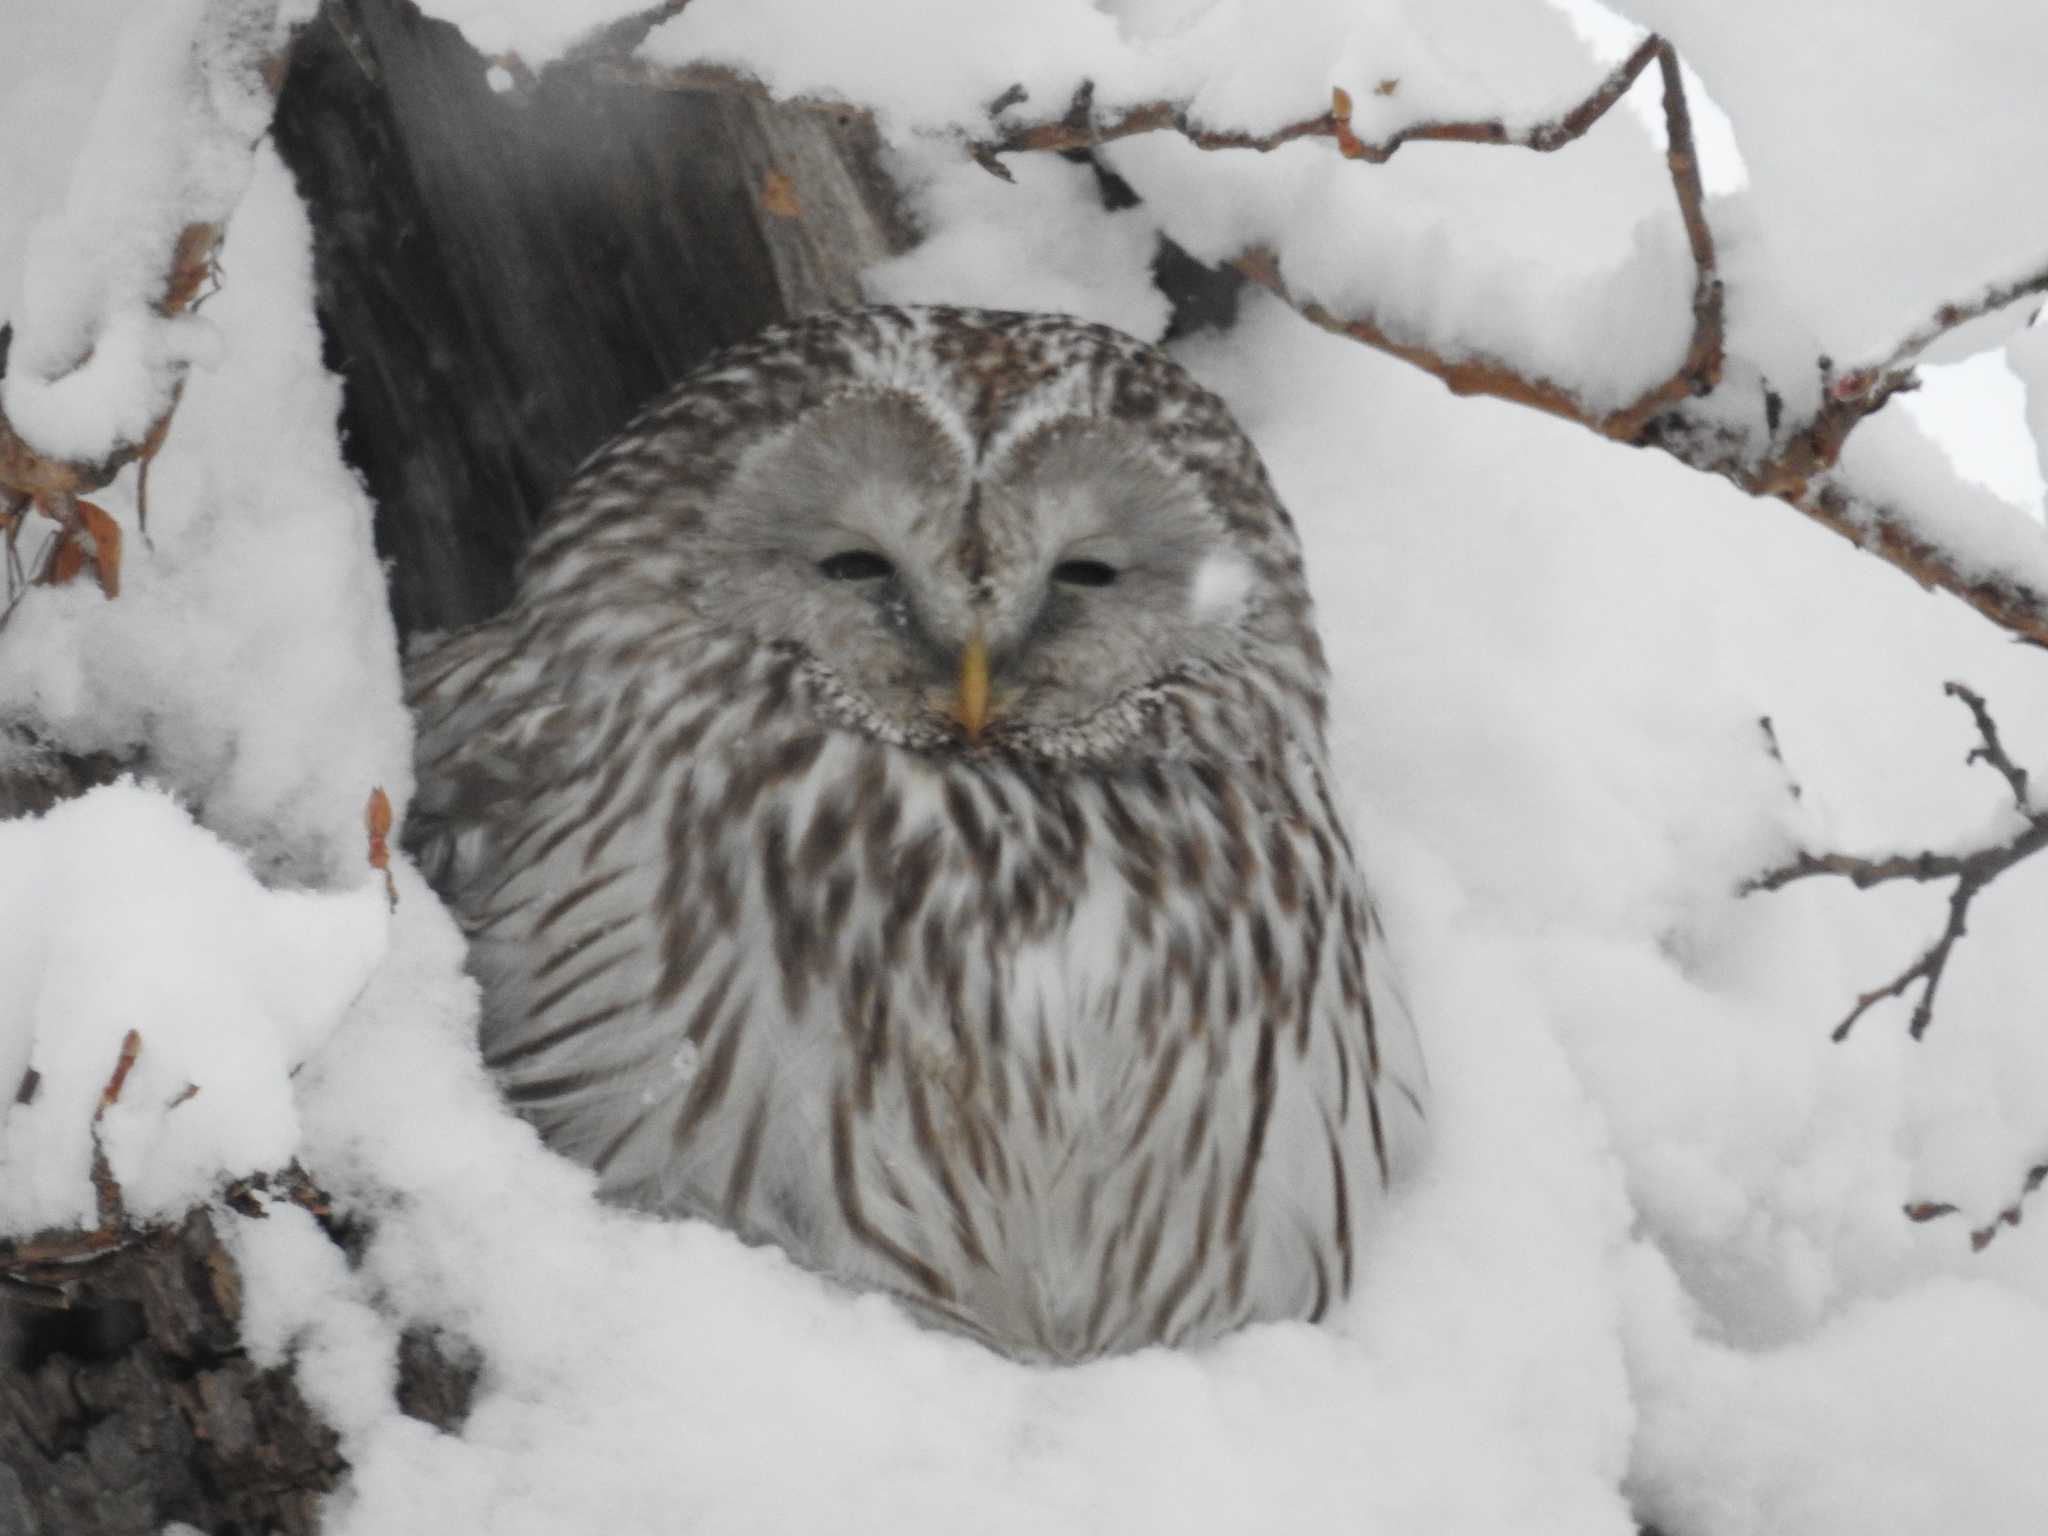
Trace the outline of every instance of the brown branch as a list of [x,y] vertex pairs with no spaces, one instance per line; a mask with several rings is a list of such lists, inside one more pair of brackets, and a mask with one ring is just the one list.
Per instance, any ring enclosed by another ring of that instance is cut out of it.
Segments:
[[[1946,305],[1881,366],[1838,374],[1822,359],[1821,403],[1808,421],[1776,437],[1772,451],[1759,459],[1747,441],[1684,411],[1686,399],[1713,393],[1726,366],[1724,301],[1679,61],[1669,44],[1652,35],[1573,113],[1529,132],[1530,148],[1553,149],[1581,135],[1608,110],[1654,56],[1662,77],[1667,169],[1695,265],[1692,335],[1677,369],[1630,404],[1603,417],[1586,408],[1575,389],[1480,352],[1451,357],[1424,343],[1398,338],[1371,314],[1344,316],[1288,292],[1276,252],[1255,247],[1231,263],[1241,275],[1274,293],[1312,322],[1422,368],[1459,395],[1486,395],[1570,420],[1619,442],[1659,448],[1692,468],[1726,478],[1748,494],[1775,498],[1932,589],[1951,593],[2006,631],[2048,646],[2048,594],[2025,582],[1966,569],[1950,551],[1926,537],[1904,511],[1857,495],[1828,476],[1854,428],[1916,382],[1904,365],[1942,332],[2034,292],[2048,291],[2048,268],[2009,284],[1993,286],[1972,303]],[[1166,103],[1135,109],[1109,124],[1090,124],[1084,102],[1061,123],[1037,126],[973,147],[984,164],[1000,170],[994,155],[1015,148],[1067,148],[1170,127],[1203,148],[1264,148],[1335,129],[1339,114],[1304,120],[1262,137],[1191,129]],[[1475,142],[1523,142],[1473,131],[1474,125],[1435,124],[1405,130],[1378,148],[1366,145],[1358,157],[1382,160],[1411,138],[1452,138]]]
[[[1500,119],[1428,119],[1405,125],[1380,140],[1360,139],[1351,127],[1352,103],[1349,93],[1334,89],[1329,108],[1263,134],[1197,124],[1184,101],[1163,99],[1130,105],[1098,119],[1093,111],[1094,82],[1083,81],[1059,117],[1022,123],[965,144],[971,158],[1004,180],[1010,179],[999,158],[1006,154],[1091,148],[1140,135],[1171,131],[1204,151],[1241,150],[1266,153],[1301,140],[1329,138],[1346,157],[1380,165],[1406,144],[1418,142],[1463,143],[1553,152],[1585,135],[1625,94],[1651,63],[1670,48],[1650,34],[1584,98],[1556,117],[1513,128]],[[560,64],[589,68],[606,77],[658,89],[713,92],[771,99],[773,93],[757,78],[713,64],[657,65],[631,56],[653,26],[683,8],[688,0],[675,0],[620,22],[571,51]],[[1012,87],[988,106],[991,119],[1027,100],[1021,87]],[[864,107],[810,98],[788,100],[837,112],[868,115]]]
[[[1659,61],[1667,132],[1667,169],[1694,263],[1693,331],[1677,369],[1622,409],[1601,416],[1590,410],[1570,386],[1530,374],[1502,360],[1478,352],[1454,357],[1392,335],[1372,316],[1340,317],[1322,305],[1291,295],[1282,276],[1278,258],[1270,249],[1254,248],[1232,263],[1243,276],[1274,293],[1314,323],[1399,358],[1434,375],[1456,395],[1486,395],[1562,417],[1614,439],[1632,444],[1642,441],[1651,423],[1671,406],[1690,397],[1709,394],[1719,382],[1724,360],[1724,299],[1711,232],[1704,213],[1704,197],[1681,70],[1671,45],[1652,35],[1623,68],[1631,82],[1652,57]],[[1583,116],[1558,120],[1573,127],[1568,138],[1561,126],[1544,149],[1556,148],[1583,133],[1613,102],[1608,93],[1622,70],[1582,105]]]
[[[1943,332],[2048,286],[2048,268],[1987,289],[1972,301],[1944,305],[1882,364],[1839,374],[1821,360],[1821,404],[1809,420],[1781,434],[1773,415],[1771,450],[1759,456],[1751,439],[1725,426],[1726,412],[1710,417],[1685,410],[1687,400],[1714,393],[1726,373],[1724,301],[1679,61],[1669,44],[1651,34],[1580,103],[1555,119],[1512,131],[1499,120],[1420,121],[1372,143],[1352,133],[1349,96],[1335,92],[1330,109],[1262,134],[1195,124],[1183,102],[1157,99],[1098,118],[1086,83],[1057,119],[1020,124],[965,145],[979,165],[1008,180],[1003,154],[1085,148],[1147,133],[1174,132],[1201,149],[1269,151],[1300,139],[1329,138],[1350,157],[1384,163],[1406,142],[1433,141],[1515,146],[1549,153],[1584,136],[1656,60],[1661,75],[1668,173],[1695,266],[1692,336],[1675,371],[1620,409],[1601,415],[1586,407],[1575,388],[1480,352],[1449,357],[1428,344],[1396,336],[1372,314],[1344,316],[1288,292],[1275,252],[1254,246],[1230,263],[1241,275],[1273,292],[1314,323],[1424,369],[1459,395],[1485,395],[1555,415],[1632,446],[1655,447],[1698,471],[1722,476],[1750,495],[1773,497],[1898,569],[1927,589],[1949,592],[2010,633],[2048,646],[2048,595],[2026,583],[1967,571],[1952,553],[1919,533],[1910,515],[1824,480],[1854,428],[1915,382],[1905,365]],[[715,65],[656,66],[595,51],[579,60],[612,77],[654,87],[771,96],[761,81]],[[1014,86],[987,108],[993,118],[1025,99]],[[864,109],[841,102],[801,101],[842,116],[865,115]]]
[[[1138,135],[1170,130],[1204,151],[1239,150],[1267,153],[1293,142],[1314,138],[1331,138],[1345,157],[1384,164],[1404,145],[1415,142],[1448,142],[1524,148],[1541,153],[1552,152],[1580,138],[1618,102],[1665,46],[1654,35],[1648,36],[1584,98],[1558,117],[1512,129],[1500,119],[1426,120],[1406,125],[1378,141],[1360,139],[1351,128],[1352,104],[1349,94],[1337,89],[1329,109],[1263,134],[1197,125],[1183,101],[1157,100],[1128,107],[1099,120],[1093,114],[1093,82],[1084,82],[1060,118],[1017,125],[992,138],[973,141],[969,151],[984,164],[1004,154],[1091,148]],[[1005,108],[1026,98],[1015,88],[998,100]]]
[[1570,389],[1549,380],[1524,374],[1509,364],[1481,353],[1448,357],[1423,344],[1404,341],[1382,328],[1372,315],[1342,317],[1317,302],[1292,295],[1280,273],[1278,256],[1268,248],[1253,248],[1230,263],[1243,277],[1275,294],[1312,323],[1400,359],[1438,378],[1455,396],[1489,396],[1548,413],[1598,430],[1598,424]]
[[1653,36],[1660,71],[1666,134],[1666,163],[1694,266],[1693,331],[1679,368],[1665,381],[1599,424],[1598,430],[1617,440],[1634,443],[1655,415],[1690,396],[1705,396],[1719,384],[1725,359],[1724,330],[1724,296],[1710,227],[1705,216],[1705,201],[1681,67],[1672,46]]
[[1982,742],[1966,756],[1966,763],[1984,762],[2005,779],[2025,820],[2019,832],[2005,842],[1962,853],[1923,852],[1872,857],[1802,851],[1792,861],[1745,881],[1740,893],[1777,891],[1799,880],[1821,876],[1844,878],[1860,889],[1898,881],[1921,883],[1953,879],[1943,930],[1916,959],[1887,982],[1863,994],[1831,1034],[1836,1042],[1844,1040],[1860,1017],[1879,1001],[1902,996],[1917,983],[1922,988],[1908,1027],[1911,1038],[1920,1039],[1931,1021],[1937,991],[1957,941],[1965,934],[1970,907],[1977,895],[2013,866],[2048,847],[2048,811],[2036,811],[2027,797],[2027,774],[2007,757],[1984,699],[1964,685],[1950,681],[1944,691],[1967,704]]

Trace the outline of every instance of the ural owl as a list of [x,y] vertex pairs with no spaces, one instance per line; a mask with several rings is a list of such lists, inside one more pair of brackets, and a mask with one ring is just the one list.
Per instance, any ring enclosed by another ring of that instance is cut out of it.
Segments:
[[508,613],[419,651],[408,668],[420,739],[412,844],[470,935],[486,1064],[550,1145],[596,1170],[605,1196],[660,1213],[702,1216],[1021,1358],[1064,1359],[1215,1336],[1254,1319],[1317,1318],[1353,1284],[1357,1252],[1420,1137],[1424,1069],[1328,779],[1323,665],[1294,529],[1253,449],[1220,402],[1152,347],[1068,317],[880,307],[800,320],[717,357],[582,466],[536,539]]

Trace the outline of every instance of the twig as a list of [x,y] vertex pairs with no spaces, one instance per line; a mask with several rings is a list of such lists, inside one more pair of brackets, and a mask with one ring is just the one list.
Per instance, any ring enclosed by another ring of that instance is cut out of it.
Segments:
[[1971,712],[1982,743],[1966,756],[1966,765],[1984,761],[2005,779],[2013,796],[2015,807],[2021,814],[2031,816],[2034,808],[2030,802],[2027,771],[2015,765],[2004,749],[1995,723],[1983,698],[1963,684],[1951,680],[1943,686],[1945,694],[1963,701]]
[[2024,822],[2020,831],[2008,841],[1961,854],[1926,852],[1870,857],[1802,851],[1794,860],[1743,883],[1742,894],[1776,891],[1798,880],[1820,876],[1844,877],[1859,889],[1897,881],[1925,882],[1953,879],[1944,929],[1919,957],[1885,984],[1864,993],[1831,1034],[1836,1043],[1844,1040],[1860,1017],[1881,999],[1903,996],[1916,982],[1922,987],[1908,1027],[1912,1039],[1920,1039],[1931,1021],[1937,990],[1956,943],[1964,934],[1971,905],[1977,895],[2007,870],[2048,846],[2048,811],[2034,810],[2027,796],[2027,775],[2007,757],[1984,700],[1964,685],[1950,681],[1944,692],[1965,702],[1977,726],[1982,743],[1968,754],[1966,763],[1985,762],[2006,780]]
[[[1330,108],[1263,134],[1196,124],[1185,101],[1156,100],[1124,108],[1101,120],[1093,115],[1093,82],[1084,82],[1060,118],[1016,125],[994,137],[972,141],[969,152],[984,164],[1004,154],[1091,148],[1135,136],[1170,130],[1204,151],[1243,150],[1265,153],[1307,138],[1330,138],[1346,157],[1382,165],[1409,142],[1447,142],[1522,148],[1541,153],[1552,152],[1581,137],[1612,108],[1666,46],[1651,34],[1588,95],[1560,116],[1518,128],[1509,128],[1501,119],[1423,120],[1403,126],[1378,141],[1360,139],[1351,128],[1352,104],[1349,93],[1335,90]],[[1009,108],[1026,99],[1014,87],[998,103]]]
[[1787,791],[1791,799],[1798,801],[1803,798],[1803,788],[1794,775],[1784,755],[1771,716],[1759,716],[1758,724],[1764,740],[1767,754],[1778,767],[1784,778]]
[[1929,347],[1948,333],[1974,320],[1993,313],[2031,295],[2048,294],[2048,263],[2030,272],[2002,283],[1990,283],[1975,297],[1966,301],[1943,303],[1930,319],[1905,337],[1879,367],[1881,371],[1895,370],[1911,364]]
[[1635,443],[1654,416],[1689,396],[1709,395],[1719,382],[1725,360],[1724,297],[1712,236],[1704,211],[1705,199],[1682,74],[1674,49],[1653,35],[1646,44],[1654,44],[1661,75],[1667,168],[1694,265],[1693,331],[1680,366],[1669,378],[1599,424],[1598,430],[1616,440]]
[[115,1178],[100,1135],[100,1126],[106,1111],[118,1101],[141,1048],[141,1038],[138,1031],[131,1029],[126,1032],[114,1067],[101,1093],[92,1118],[91,1137],[92,1152],[91,1179],[95,1190],[100,1231],[117,1232],[125,1223],[125,1207],[119,1184]]
[[[1992,1242],[2001,1226],[2017,1227],[2021,1223],[2023,1203],[2048,1180],[2048,1162],[2041,1162],[2027,1171],[2014,1198],[1996,1214],[1990,1222],[1970,1231],[1971,1250],[1980,1252]],[[1960,1207],[1948,1202],[1917,1202],[1904,1206],[1904,1214],[1911,1220],[1922,1223],[1960,1213]]]

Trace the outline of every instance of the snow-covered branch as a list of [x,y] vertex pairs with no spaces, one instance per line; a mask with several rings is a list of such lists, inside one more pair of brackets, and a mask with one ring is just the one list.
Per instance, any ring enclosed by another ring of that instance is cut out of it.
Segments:
[[[1903,494],[1847,485],[1833,472],[1852,430],[1914,382],[1909,365],[1948,332],[2048,287],[2048,265],[1940,307],[1877,362],[1841,369],[1818,357],[1813,388],[1790,392],[1815,404],[1787,421],[1786,394],[1771,389],[1763,359],[1728,355],[1731,331],[1680,59],[1670,41],[1649,32],[1578,100],[1541,117],[1426,115],[1388,127],[1384,100],[1372,134],[1357,132],[1352,94],[1339,88],[1328,107],[1256,131],[1205,116],[1191,93],[1103,105],[1093,80],[1082,81],[1053,116],[1021,112],[1037,97],[1015,85],[986,102],[982,124],[956,123],[953,132],[971,159],[1007,180],[1006,155],[1098,147],[1150,135],[1171,134],[1203,151],[1271,151],[1305,140],[1325,140],[1347,158],[1382,165],[1407,143],[1438,142],[1554,151],[1575,143],[1604,118],[1655,61],[1662,94],[1666,169],[1693,271],[1689,336],[1674,367],[1616,407],[1594,404],[1605,380],[1562,376],[1462,335],[1437,335],[1405,311],[1329,305],[1289,279],[1287,253],[1271,243],[1242,248],[1230,264],[1319,325],[1425,369],[1458,394],[1487,395],[1572,420],[1614,441],[1659,449],[1695,469],[1727,479],[1751,495],[1775,498],[1933,589],[1947,591],[2011,633],[2048,644],[2048,549],[2034,562],[1993,571],[1942,536],[1940,508],[1918,506]],[[664,4],[616,25],[571,56],[576,64],[664,88],[775,94],[762,80],[729,63],[677,58],[674,49],[635,52],[653,29],[683,8]],[[811,100],[836,113],[865,111],[861,102]],[[1388,79],[1376,91],[1390,97],[1401,83]]]
[[[1202,150],[1242,149],[1265,153],[1306,138],[1330,138],[1345,157],[1383,165],[1407,142],[1444,142],[1518,147],[1541,152],[1552,152],[1578,139],[1619,101],[1651,62],[1670,51],[1656,36],[1648,36],[1582,101],[1556,116],[1513,126],[1499,117],[1413,121],[1377,139],[1362,139],[1352,128],[1354,107],[1350,93],[1337,88],[1328,111],[1299,119],[1262,134],[1197,122],[1186,100],[1157,100],[1123,108],[1098,119],[1093,110],[1094,85],[1084,81],[1060,117],[1002,125],[997,136],[971,142],[968,150],[979,163],[1008,180],[997,158],[1008,153],[1092,148],[1137,135],[1170,130]],[[992,120],[1029,100],[1021,87],[1013,87],[989,106]],[[1398,83],[1389,79],[1376,89],[1391,96]]]
[[252,152],[266,126],[288,39],[306,7],[273,0],[207,0],[165,7],[125,37],[94,131],[89,174],[75,181],[63,210],[35,230],[0,396],[0,524],[12,539],[31,506],[59,524],[59,539],[92,540],[77,501],[162,444],[190,362],[206,352],[207,336],[189,318],[210,278],[225,221],[247,182]]

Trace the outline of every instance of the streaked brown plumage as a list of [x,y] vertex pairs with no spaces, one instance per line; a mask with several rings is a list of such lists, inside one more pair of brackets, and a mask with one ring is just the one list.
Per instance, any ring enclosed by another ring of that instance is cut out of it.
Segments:
[[1161,1341],[1196,1342],[1257,1318],[1320,1317],[1351,1285],[1385,1193],[1419,1141],[1424,1074],[1325,765],[1323,665],[1292,527],[1257,457],[1220,404],[1153,349],[1062,317],[875,308],[802,320],[723,356],[687,380],[579,471],[534,547],[507,615],[427,647],[410,664],[422,784],[409,837],[471,935],[487,1064],[552,1145],[597,1169],[606,1195],[664,1212],[704,1216],[1022,1357],[1069,1359]]

